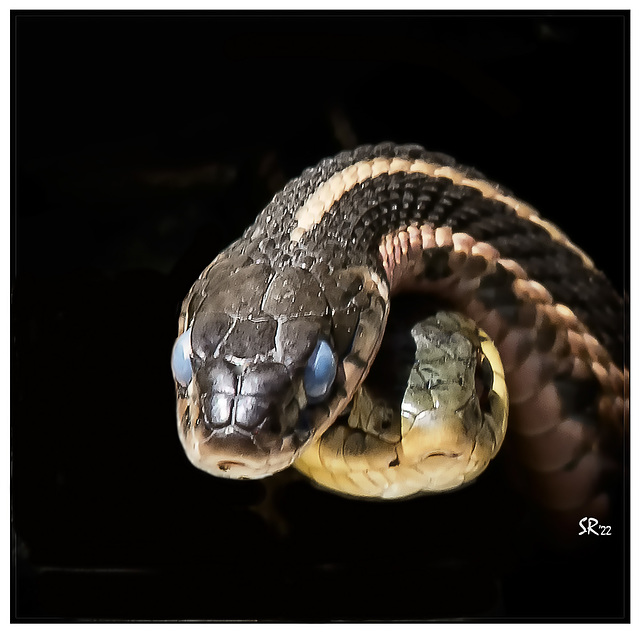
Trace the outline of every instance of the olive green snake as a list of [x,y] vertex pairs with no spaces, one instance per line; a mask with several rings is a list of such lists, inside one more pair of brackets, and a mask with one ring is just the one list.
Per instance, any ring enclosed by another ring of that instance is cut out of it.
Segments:
[[[387,143],[344,152],[302,172],[279,192],[238,240],[221,252],[196,280],[182,304],[172,362],[177,398],[178,434],[190,462],[213,475],[230,478],[263,478],[293,465],[321,486],[353,497],[394,498],[455,489],[479,476],[506,440],[520,468],[524,488],[545,508],[572,515],[607,511],[609,475],[620,471],[628,418],[628,372],[625,366],[624,301],[587,255],[558,228],[504,188],[442,154],[431,153],[418,146]],[[416,314],[409,323],[397,328],[400,343],[387,343],[385,328],[397,305]],[[405,351],[402,364],[392,358],[398,347]]]

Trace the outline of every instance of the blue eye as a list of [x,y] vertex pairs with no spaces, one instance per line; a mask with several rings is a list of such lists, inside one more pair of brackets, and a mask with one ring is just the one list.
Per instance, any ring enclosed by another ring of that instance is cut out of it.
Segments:
[[173,374],[176,381],[185,387],[189,384],[192,378],[192,368],[190,359],[191,351],[191,327],[176,339],[172,352],[171,365]]
[[332,385],[336,375],[337,363],[336,357],[328,342],[321,339],[318,342],[308,361],[304,376],[304,387],[309,401],[316,402],[324,398],[328,393]]

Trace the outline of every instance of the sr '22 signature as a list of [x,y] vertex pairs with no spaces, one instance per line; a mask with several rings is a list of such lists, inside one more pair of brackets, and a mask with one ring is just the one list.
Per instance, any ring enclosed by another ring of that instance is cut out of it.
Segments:
[[579,521],[579,525],[582,530],[577,535],[611,535],[611,526],[601,525],[597,519],[592,517],[584,517]]

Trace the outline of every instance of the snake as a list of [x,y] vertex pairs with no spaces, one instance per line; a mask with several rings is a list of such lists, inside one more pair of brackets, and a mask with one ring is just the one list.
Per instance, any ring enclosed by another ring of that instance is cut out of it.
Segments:
[[419,146],[384,143],[344,151],[309,168],[279,191],[242,236],[216,256],[195,281],[182,303],[171,361],[177,400],[177,433],[190,462],[215,477],[258,480],[293,466],[319,486],[339,494],[368,499],[396,499],[455,490],[478,479],[503,446],[517,467],[518,484],[546,510],[574,518],[589,513],[604,518],[616,493],[628,434],[629,372],[626,366],[626,302],[588,255],[559,228],[504,187],[448,156]]

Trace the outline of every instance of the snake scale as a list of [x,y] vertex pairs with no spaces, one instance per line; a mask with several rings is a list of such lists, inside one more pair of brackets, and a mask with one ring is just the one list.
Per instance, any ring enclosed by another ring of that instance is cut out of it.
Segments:
[[628,427],[628,371],[626,367],[625,302],[588,256],[555,226],[501,186],[443,154],[427,152],[420,146],[385,143],[344,152],[302,172],[278,193],[247,230],[202,272],[183,302],[172,360],[176,388],[178,432],[188,458],[199,468],[225,478],[261,478],[293,465],[322,486],[347,495],[393,499],[419,493],[451,490],[477,477],[504,443],[518,464],[520,484],[541,506],[572,521],[587,513],[604,518],[612,496],[619,492]]

